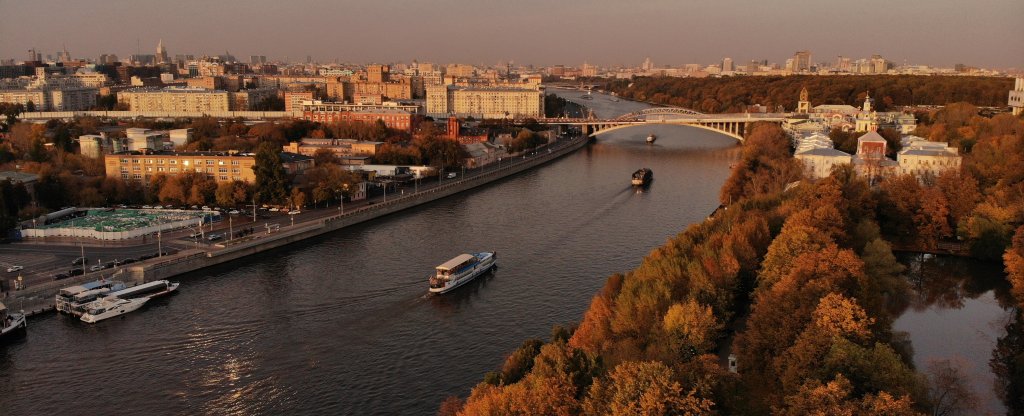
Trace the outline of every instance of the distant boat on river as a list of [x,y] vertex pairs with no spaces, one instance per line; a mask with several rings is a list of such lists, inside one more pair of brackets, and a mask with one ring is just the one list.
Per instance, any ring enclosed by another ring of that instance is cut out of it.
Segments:
[[633,173],[631,183],[635,186],[641,186],[649,184],[653,177],[653,170],[646,168],[642,168]]

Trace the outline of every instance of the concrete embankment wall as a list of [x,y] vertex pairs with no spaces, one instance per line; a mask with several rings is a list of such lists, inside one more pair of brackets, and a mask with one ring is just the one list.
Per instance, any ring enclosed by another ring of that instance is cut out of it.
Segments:
[[[262,233],[224,244],[224,248],[209,252],[201,250],[188,250],[151,262],[124,268],[124,274],[119,279],[140,282],[171,278],[175,276],[239,259],[378,218],[481,186],[544,164],[581,148],[588,142],[589,138],[578,138],[549,150],[542,148],[533,158],[504,161],[500,167],[494,166],[493,170],[460,180],[453,180],[440,186],[412,194],[388,198],[387,202],[378,203],[340,214],[281,228],[269,234]],[[18,307],[18,299],[29,305],[25,309],[29,315],[51,309],[54,295],[61,288],[110,276],[109,270],[57,282],[51,282],[25,291],[13,293],[17,296],[9,306]]]

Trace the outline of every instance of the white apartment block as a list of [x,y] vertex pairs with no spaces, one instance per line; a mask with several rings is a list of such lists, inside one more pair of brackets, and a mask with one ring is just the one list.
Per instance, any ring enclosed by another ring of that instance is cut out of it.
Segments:
[[169,87],[162,89],[132,89],[118,93],[118,102],[127,104],[131,111],[204,112],[231,111],[229,92],[225,91],[183,87]]
[[1016,116],[1024,113],[1024,78],[1016,78],[1014,89],[1009,92],[1008,104],[1012,109],[1012,114]]
[[941,142],[933,142],[923,138],[914,136],[907,136],[902,139],[902,150],[896,155],[901,174],[910,174],[920,179],[935,177],[947,170],[960,170],[962,158],[958,153],[958,149]]
[[482,119],[493,119],[542,118],[544,114],[544,87],[528,88],[500,87],[477,87],[446,85],[427,86],[427,114],[434,117],[445,117],[452,115],[459,117],[472,117]]

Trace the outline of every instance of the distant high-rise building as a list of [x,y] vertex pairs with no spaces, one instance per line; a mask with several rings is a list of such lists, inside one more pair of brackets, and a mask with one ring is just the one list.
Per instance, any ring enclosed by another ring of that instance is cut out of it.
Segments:
[[792,72],[805,72],[810,71],[811,67],[811,52],[806,50],[796,52],[793,57]]
[[840,55],[837,57],[834,69],[840,72],[852,72],[852,65],[850,57],[844,57]]
[[130,58],[131,62],[140,65],[154,65],[156,58],[153,54],[133,54]]
[[652,61],[648,56],[644,61],[642,65],[641,69],[645,71],[649,71],[654,69],[654,65]]
[[71,61],[70,53],[68,51],[65,44],[64,44],[62,52],[58,52],[58,61],[66,63]]
[[250,63],[254,65],[260,64],[264,64],[268,61],[267,60],[266,56],[258,55],[253,55],[251,56],[250,57]]
[[118,62],[118,57],[114,54],[101,54],[98,59],[98,63],[104,65],[111,65]]
[[869,60],[871,68],[869,72],[877,74],[886,73],[891,65],[891,63],[883,58],[879,55],[872,55],[871,59]]
[[734,71],[734,66],[732,58],[728,57],[727,57],[723,59],[722,64],[722,71],[725,72],[730,72]]
[[165,49],[161,39],[160,39],[157,46],[155,58],[157,64],[165,64],[170,63],[166,49]]

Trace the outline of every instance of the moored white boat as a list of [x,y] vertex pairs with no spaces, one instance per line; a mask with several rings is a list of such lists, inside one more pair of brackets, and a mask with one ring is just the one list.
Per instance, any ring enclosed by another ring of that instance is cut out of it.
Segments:
[[81,316],[85,311],[87,305],[104,296],[111,292],[115,292],[126,288],[122,282],[114,280],[101,280],[86,283],[61,289],[55,296],[55,307],[58,312],[67,313],[76,316]]
[[23,335],[27,327],[27,321],[24,313],[17,313],[9,312],[4,304],[0,302],[0,342],[13,338],[16,336]]
[[462,254],[436,267],[436,274],[430,277],[430,292],[441,294],[446,293],[472,280],[496,266],[496,252],[482,252],[473,254]]
[[107,319],[133,312],[143,306],[150,298],[122,299],[114,297],[107,297],[92,303],[87,311],[80,318],[83,322],[94,323]]
[[167,280],[159,280],[145,283],[111,293],[107,296],[123,299],[144,298],[156,298],[174,293],[179,286],[179,282],[171,282]]
[[653,133],[648,136],[647,135],[646,142],[649,144],[651,144],[655,142],[657,138],[656,135],[653,134]]

